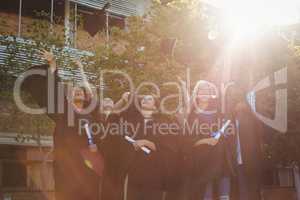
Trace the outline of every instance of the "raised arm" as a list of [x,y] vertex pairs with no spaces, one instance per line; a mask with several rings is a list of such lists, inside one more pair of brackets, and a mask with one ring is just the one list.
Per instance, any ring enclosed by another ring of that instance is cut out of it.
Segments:
[[[49,112],[48,113],[50,117],[53,116],[53,107],[50,108],[48,105],[52,105],[54,104],[49,104],[49,100],[48,95],[53,95],[53,99],[54,103],[56,98],[57,92],[57,85],[60,80],[57,73],[57,68],[56,61],[54,55],[50,52],[44,50],[44,51],[39,52],[41,53],[41,57],[47,61],[47,64],[37,65],[33,66],[26,71],[28,72],[32,72],[31,76],[26,76],[23,83],[22,84],[22,88],[26,90],[33,98],[38,104],[39,106],[43,108],[47,107]],[[54,85],[48,85],[49,79],[50,81],[49,76],[52,76],[54,81]],[[47,73],[44,75],[35,72],[39,72],[37,71],[33,71],[36,70],[42,70]],[[52,88],[49,87],[54,87],[52,91]]]
[[114,104],[114,111],[118,111],[122,109],[129,101],[130,92],[126,92],[122,95],[121,99]]
[[86,74],[84,72],[84,68],[81,61],[77,59],[78,60],[74,60],[75,63],[78,67],[80,74],[82,78],[82,82],[84,87],[86,90],[86,92],[91,96],[89,97],[93,97],[93,94],[92,89],[88,81]]

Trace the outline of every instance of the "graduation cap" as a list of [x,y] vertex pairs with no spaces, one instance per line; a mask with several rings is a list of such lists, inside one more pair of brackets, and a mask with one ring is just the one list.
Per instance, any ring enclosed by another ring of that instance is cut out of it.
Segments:
[[92,14],[84,14],[85,18],[83,26],[84,30],[86,30],[93,38],[99,31],[104,29],[106,25],[106,18],[105,13],[107,9],[111,6],[110,2],[107,2],[103,7],[101,10],[98,10]]
[[111,5],[112,4],[108,1],[103,7],[101,10],[104,11],[106,11]]

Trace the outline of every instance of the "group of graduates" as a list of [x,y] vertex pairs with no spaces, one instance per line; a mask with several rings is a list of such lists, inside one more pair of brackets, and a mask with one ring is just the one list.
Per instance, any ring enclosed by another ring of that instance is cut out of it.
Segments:
[[[83,77],[85,87],[73,89],[72,93],[65,93],[62,101],[56,101],[59,97],[58,86],[60,80],[54,56],[51,52],[43,51],[43,56],[49,64],[34,66],[29,70],[38,69],[47,70],[47,76],[36,74],[26,78],[23,83],[24,89],[28,91],[41,107],[48,107],[48,76],[53,76],[55,82],[53,96],[56,104],[64,104],[64,112],[58,112],[60,105],[56,105],[54,112],[46,113],[56,124],[54,135],[54,166],[55,192],[57,200],[124,200],[158,200],[165,199],[169,200],[219,199],[226,200],[232,198],[232,182],[237,182],[238,188],[240,192],[239,199],[245,200],[249,199],[253,200],[260,199],[260,165],[259,151],[260,139],[257,123],[244,99],[240,97],[238,102],[232,103],[230,114],[220,114],[220,112],[205,112],[218,108],[218,100],[205,89],[205,81],[199,81],[203,86],[199,85],[194,104],[191,108],[191,112],[185,116],[172,116],[164,114],[158,111],[159,100],[150,95],[146,95],[138,99],[138,106],[132,102],[127,109],[118,113],[114,112],[115,109],[125,105],[134,94],[126,92],[117,103],[106,97],[102,102],[97,102],[97,107],[87,114],[84,110],[91,102],[95,95],[89,86],[84,75],[81,63],[76,62]],[[83,118],[90,123],[98,123],[107,126],[112,123],[120,123],[124,120],[138,128],[137,135],[126,131],[126,135],[135,140],[131,143],[124,139],[124,135],[118,134],[109,134],[105,137],[101,137],[101,133],[93,138],[94,142],[98,147],[99,158],[103,158],[104,168],[102,173],[97,173],[96,165],[86,163],[82,151],[88,147],[88,137],[82,133],[80,122]],[[232,123],[232,129],[219,137],[214,137],[213,133],[218,133],[218,127],[199,133],[199,129],[190,129],[195,124],[207,124],[208,128],[219,121],[223,122],[229,119]],[[162,133],[155,129],[154,124],[174,124]],[[74,111],[74,127],[68,124],[68,111],[71,107]],[[142,149],[146,147],[151,152],[145,153]],[[237,91],[227,96],[238,95]],[[102,112],[98,112],[101,105]]]

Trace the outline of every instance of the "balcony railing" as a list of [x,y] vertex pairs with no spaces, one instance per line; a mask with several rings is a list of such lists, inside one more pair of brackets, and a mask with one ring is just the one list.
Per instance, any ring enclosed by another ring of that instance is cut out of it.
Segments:
[[[111,7],[107,9],[107,11],[113,14],[114,14],[127,17],[128,16],[137,15],[137,10],[136,5],[127,0],[110,0],[109,2],[111,3]],[[70,0],[77,3],[83,5],[97,9],[102,9],[104,6],[108,1],[106,0]]]
[[[32,65],[37,65],[42,64],[45,62],[38,53],[37,48],[32,54],[28,53],[25,47],[27,45],[33,46],[33,49],[36,44],[33,40],[26,40],[22,38],[17,38],[0,36],[0,52],[0,67],[7,68],[8,73],[13,76],[17,76],[25,70],[24,66],[29,64]],[[60,77],[64,80],[71,80],[80,81],[81,77],[78,70],[70,67],[71,62],[68,62],[75,58],[88,57],[92,57],[94,54],[90,52],[76,49],[68,47],[64,47],[61,51],[54,47],[53,46],[52,50],[58,60],[61,58],[61,65],[59,69],[59,73]],[[16,43],[17,52],[12,56],[9,50],[9,45],[15,43]],[[7,58],[14,62],[17,67],[13,66],[7,66]],[[88,78],[92,79],[96,77],[93,73],[87,73]],[[67,59],[62,59],[63,58],[69,58]]]
[[0,145],[13,145],[22,146],[41,147],[39,146],[46,147],[52,147],[53,145],[53,137],[51,136],[43,136],[45,135],[38,137],[37,135],[16,133],[8,133],[0,132]]

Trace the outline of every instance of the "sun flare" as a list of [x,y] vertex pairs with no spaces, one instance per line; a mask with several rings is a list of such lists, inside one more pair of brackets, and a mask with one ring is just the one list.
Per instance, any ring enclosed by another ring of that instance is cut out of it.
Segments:
[[270,28],[278,26],[294,24],[300,21],[300,0],[207,0],[207,2],[213,5],[219,9],[222,22],[222,27],[232,35],[236,37],[252,37]]

